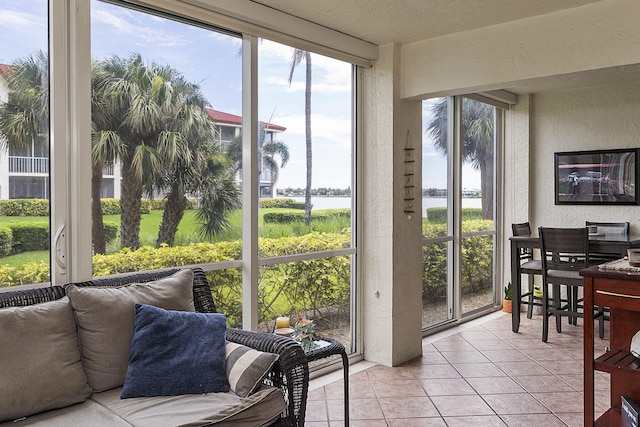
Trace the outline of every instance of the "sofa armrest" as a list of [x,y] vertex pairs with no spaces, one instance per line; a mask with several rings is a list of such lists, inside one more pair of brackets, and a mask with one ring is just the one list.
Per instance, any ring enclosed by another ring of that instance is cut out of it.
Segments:
[[253,348],[260,351],[274,353],[280,356],[277,364],[265,380],[265,383],[281,388],[284,394],[288,407],[286,424],[297,427],[303,427],[304,423],[309,382],[309,372],[308,363],[301,346],[290,338],[268,333],[255,332],[229,328],[226,335],[227,340]]

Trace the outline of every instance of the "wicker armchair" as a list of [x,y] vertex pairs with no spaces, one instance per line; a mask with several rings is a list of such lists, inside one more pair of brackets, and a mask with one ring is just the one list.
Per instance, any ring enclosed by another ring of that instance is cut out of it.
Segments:
[[[308,362],[302,349],[299,345],[290,339],[273,334],[253,332],[236,329],[228,329],[226,336],[227,340],[248,346],[257,350],[279,354],[280,358],[276,366],[265,380],[265,384],[273,385],[282,389],[288,406],[286,413],[273,425],[284,426],[304,427],[304,423],[309,380]],[[64,287],[57,286],[22,290],[12,290],[0,292],[0,308],[12,306],[24,306],[59,299],[65,295]],[[168,269],[99,278],[76,284],[82,286],[97,286],[101,287],[120,286],[132,283],[143,283],[159,279],[173,274],[180,269]],[[206,313],[212,313],[216,312],[215,304],[212,297],[208,281],[204,272],[201,268],[194,268],[193,294],[196,311]]]

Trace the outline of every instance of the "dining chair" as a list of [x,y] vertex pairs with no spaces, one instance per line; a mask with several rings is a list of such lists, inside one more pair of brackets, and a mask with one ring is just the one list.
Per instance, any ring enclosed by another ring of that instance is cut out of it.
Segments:
[[[554,315],[556,319],[556,331],[561,334],[561,316],[568,316],[570,324],[577,325],[577,319],[583,316],[581,303],[582,299],[578,297],[578,290],[582,285],[583,280],[579,273],[580,270],[589,266],[589,251],[588,228],[565,228],[539,227],[539,234],[541,245],[542,270],[543,282],[543,322],[542,341],[547,342],[548,336],[549,318]],[[604,314],[602,308],[596,306],[594,315],[599,321],[599,337],[604,338]],[[567,300],[563,301],[561,297],[562,286],[566,287]],[[551,285],[553,306],[549,305],[549,289]]]
[[[629,231],[629,222],[599,222],[585,221],[585,225],[588,227],[593,226],[597,227],[596,235],[604,235],[608,236],[617,235],[627,235]],[[595,252],[591,250],[590,255],[590,265],[596,265],[621,258],[620,253]]]
[[[520,266],[520,273],[528,275],[528,288],[527,292],[521,293],[520,301],[517,301],[515,307],[519,308],[522,303],[527,303],[527,318],[531,320],[534,306],[542,306],[541,295],[537,293],[534,281],[535,275],[542,276],[542,263],[540,259],[534,259],[533,248],[520,248],[518,255]],[[512,224],[512,232],[513,236],[531,236],[531,230],[529,221],[522,223],[516,223]]]

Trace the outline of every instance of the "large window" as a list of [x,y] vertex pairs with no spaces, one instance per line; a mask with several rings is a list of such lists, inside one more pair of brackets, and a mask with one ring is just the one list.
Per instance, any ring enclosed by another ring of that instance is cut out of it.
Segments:
[[[337,337],[349,347],[352,331],[355,248],[352,230],[354,158],[353,107],[353,66],[348,63],[215,27],[199,20],[201,16],[177,16],[118,1],[91,0],[74,9],[57,0],[50,16],[53,66],[49,67],[43,52],[43,82],[49,74],[60,90],[50,104],[57,121],[37,132],[29,144],[0,153],[0,162],[11,156],[29,159],[30,170],[1,182],[0,199],[12,194],[53,200],[56,234],[62,243],[55,253],[63,257],[36,278],[15,281],[15,275],[0,276],[3,285],[51,281],[57,284],[125,272],[195,264],[206,269],[218,308],[227,314],[231,326],[273,331],[276,316],[313,319],[323,335]],[[47,1],[11,3],[27,29],[32,6],[39,3],[44,24],[41,46],[16,50],[16,59],[38,51],[47,52]],[[50,184],[47,170],[36,169],[40,160],[53,164]],[[19,92],[46,94],[37,82]],[[4,80],[0,79],[0,105],[8,105]],[[56,135],[56,152],[48,153],[48,134]],[[30,269],[30,263],[24,262],[15,268]],[[254,71],[245,64],[250,62],[259,64]],[[51,239],[37,237],[44,245]]]
[[0,3],[0,103],[0,200],[4,204],[0,213],[0,285],[38,282],[49,278],[50,218],[49,211],[50,188],[49,175],[49,75],[48,46],[49,28],[47,20],[49,3],[45,0],[8,0]]
[[496,239],[496,159],[500,129],[500,109],[489,104],[463,97],[433,99],[423,102],[423,208],[423,260],[424,264],[423,287],[423,328],[430,328],[450,321],[477,314],[493,307],[496,303],[495,265]]

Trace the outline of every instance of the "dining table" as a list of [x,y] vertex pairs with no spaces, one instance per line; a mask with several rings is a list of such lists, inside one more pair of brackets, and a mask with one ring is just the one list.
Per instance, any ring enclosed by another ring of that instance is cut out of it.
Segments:
[[[512,331],[517,333],[519,330],[521,314],[520,309],[522,291],[521,284],[521,279],[522,275],[520,267],[520,259],[519,254],[520,250],[525,248],[540,249],[541,245],[539,236],[510,236],[511,265],[512,300],[514,301],[512,312]],[[610,234],[589,234],[589,253],[610,254],[614,260],[617,255],[620,258],[627,256],[627,249],[640,247],[640,234],[629,234],[614,233]]]

